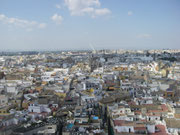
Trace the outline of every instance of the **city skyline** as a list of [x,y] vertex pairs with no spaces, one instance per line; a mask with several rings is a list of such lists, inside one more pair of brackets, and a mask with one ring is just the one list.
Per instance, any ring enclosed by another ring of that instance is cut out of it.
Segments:
[[114,0],[110,1],[106,0],[54,0],[50,1],[46,0],[28,0],[30,1],[16,0],[12,1],[8,0],[0,0],[0,42],[1,50],[68,50],[91,49],[90,43],[96,49],[161,49],[165,48],[174,49],[179,49],[180,39],[179,37],[180,33],[180,0],[153,0],[149,1],[145,0]]

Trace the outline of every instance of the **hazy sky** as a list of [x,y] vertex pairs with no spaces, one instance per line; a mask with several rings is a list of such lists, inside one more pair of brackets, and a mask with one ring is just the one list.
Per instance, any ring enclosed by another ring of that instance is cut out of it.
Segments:
[[50,50],[73,49],[90,49],[90,43],[96,49],[159,49],[163,48],[180,49],[180,0],[0,0],[0,50]]

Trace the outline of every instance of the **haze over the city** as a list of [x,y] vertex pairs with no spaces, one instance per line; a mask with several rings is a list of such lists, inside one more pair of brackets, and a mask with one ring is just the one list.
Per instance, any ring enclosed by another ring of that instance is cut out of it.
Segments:
[[180,49],[180,0],[0,0],[0,50],[4,51],[8,50],[12,51],[17,50],[50,50],[91,49],[91,45],[96,49],[161,49],[165,48],[176,49]]

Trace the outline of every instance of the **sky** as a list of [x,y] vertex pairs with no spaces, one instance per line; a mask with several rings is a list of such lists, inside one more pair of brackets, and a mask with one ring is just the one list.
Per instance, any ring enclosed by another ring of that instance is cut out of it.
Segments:
[[180,49],[180,0],[0,0],[0,51],[17,51],[54,50],[81,50],[94,48],[95,50],[104,49]]

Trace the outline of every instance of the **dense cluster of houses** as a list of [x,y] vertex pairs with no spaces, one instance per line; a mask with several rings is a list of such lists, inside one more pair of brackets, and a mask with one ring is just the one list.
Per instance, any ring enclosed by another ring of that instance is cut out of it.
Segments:
[[88,51],[78,51],[76,52],[70,52],[52,53],[46,52],[33,55],[26,55],[0,56],[0,134],[7,134],[22,135],[26,134],[31,135],[35,134],[40,135],[44,134],[51,135],[64,134],[62,135],[85,134],[107,134],[112,135],[129,134],[178,135],[180,131],[180,62],[179,60],[180,56],[177,52],[173,54],[177,61],[168,61],[161,58],[166,57],[172,52],[164,53],[147,52],[137,52],[105,51],[100,51],[92,53]]

